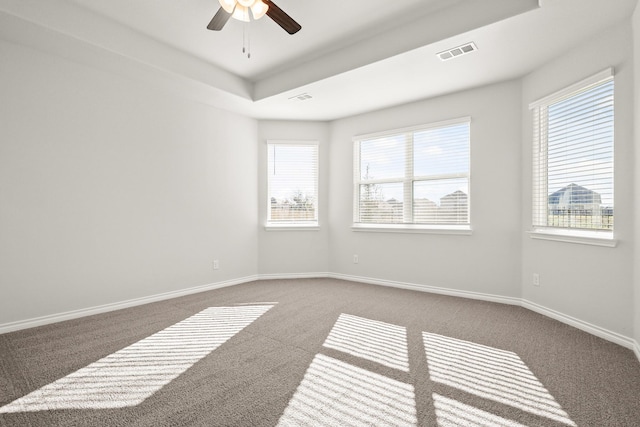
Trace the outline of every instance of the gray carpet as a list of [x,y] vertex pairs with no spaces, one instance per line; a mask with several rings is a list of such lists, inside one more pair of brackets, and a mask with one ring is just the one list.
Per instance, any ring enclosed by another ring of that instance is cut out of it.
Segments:
[[519,307],[328,279],[260,281],[17,332],[0,335],[0,426],[350,426],[640,426],[640,364],[629,350]]

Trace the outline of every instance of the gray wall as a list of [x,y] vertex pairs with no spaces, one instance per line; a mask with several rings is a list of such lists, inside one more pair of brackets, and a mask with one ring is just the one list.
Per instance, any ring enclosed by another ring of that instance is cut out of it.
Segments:
[[[12,43],[0,42],[0,95],[0,285],[0,324],[113,303],[257,274],[257,174],[256,121],[176,97],[145,84]],[[211,260],[218,258],[222,267],[214,273]]]
[[[273,274],[284,275],[296,275],[302,273],[326,273],[328,269],[328,250],[329,246],[328,231],[328,176],[330,172],[329,163],[329,127],[327,123],[318,122],[260,121],[258,128],[258,181],[259,195],[258,216],[259,238],[259,273],[265,275]],[[280,140],[317,140],[319,144],[319,219],[320,229],[313,231],[292,231],[288,230],[266,231],[265,226],[267,218],[267,155],[266,142],[271,139]]]
[[635,193],[634,197],[635,203],[634,211],[635,225],[634,243],[635,243],[633,263],[635,269],[633,278],[634,294],[634,333],[636,349],[636,354],[640,359],[640,248],[637,246],[640,241],[640,223],[638,219],[638,214],[640,211],[640,174],[637,170],[640,165],[640,6],[637,6],[633,16],[633,36],[634,80],[634,123],[636,124],[634,128],[634,141],[635,147],[634,167],[636,167],[634,185],[635,183]]
[[[520,84],[516,80],[332,122],[331,129],[329,202],[330,210],[330,271],[346,275],[395,281],[512,297],[520,295],[520,253],[521,147]],[[357,232],[351,230],[353,198],[353,136],[357,135],[457,118],[471,115],[471,188],[470,193],[472,236]],[[359,254],[359,264],[353,264],[353,254]]]
[[[640,175],[633,171],[640,162],[640,133],[633,127],[640,119],[640,81],[632,63],[640,64],[640,11],[632,19],[586,42],[523,78],[326,123],[256,120],[215,109],[180,96],[181,88],[167,92],[142,79],[133,80],[116,71],[121,67],[107,54],[96,67],[12,43],[0,41],[0,143],[0,325],[209,284],[270,275],[334,274],[524,299],[531,303],[640,342],[640,255],[633,246],[640,238],[640,227],[634,226],[634,214],[640,210]],[[616,249],[530,239],[526,233],[531,223],[531,116],[527,104],[610,66],[616,68]],[[472,116],[471,213],[473,232],[471,236],[352,232],[353,136],[460,117]],[[266,145],[267,139],[314,139],[320,141],[320,231],[264,231],[266,219]],[[531,286],[531,274],[540,273],[541,287]],[[212,259],[220,259],[220,270],[211,270]],[[359,254],[360,264],[353,264],[353,254]]]

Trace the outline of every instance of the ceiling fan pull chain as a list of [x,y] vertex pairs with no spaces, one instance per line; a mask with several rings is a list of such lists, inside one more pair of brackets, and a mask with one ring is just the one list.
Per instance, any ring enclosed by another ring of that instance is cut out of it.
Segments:
[[244,21],[243,26],[243,45],[242,52],[247,54],[247,58],[251,58],[250,47],[250,30],[249,23]]
[[242,53],[244,54],[246,51],[246,23],[243,23],[243,42]]

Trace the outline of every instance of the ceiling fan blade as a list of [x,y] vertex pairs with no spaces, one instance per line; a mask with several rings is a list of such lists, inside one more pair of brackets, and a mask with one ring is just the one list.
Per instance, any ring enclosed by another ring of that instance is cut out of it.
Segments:
[[301,25],[294,20],[287,14],[270,0],[262,0],[268,7],[266,14],[275,22],[290,34],[294,34],[301,29]]
[[232,15],[233,14],[226,12],[221,6],[208,25],[207,29],[216,31],[220,31],[225,25]]

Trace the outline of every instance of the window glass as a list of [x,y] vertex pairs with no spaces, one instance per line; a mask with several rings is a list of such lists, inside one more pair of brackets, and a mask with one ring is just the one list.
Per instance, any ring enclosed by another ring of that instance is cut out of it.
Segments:
[[318,144],[268,143],[268,223],[290,224],[294,225],[303,224],[317,225],[318,215],[317,190],[318,186]]
[[614,83],[612,75],[599,75],[585,82],[583,86],[551,96],[534,107],[534,157],[533,222],[534,228],[546,228],[560,230],[612,231],[614,223]]
[[355,203],[354,224],[397,224],[418,225],[422,227],[448,225],[455,226],[470,225],[469,206],[470,152],[470,120],[466,118],[404,130],[390,131],[381,136],[367,136],[354,138],[356,148],[354,197]]

